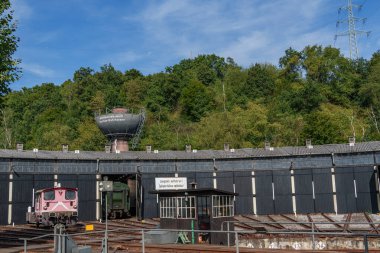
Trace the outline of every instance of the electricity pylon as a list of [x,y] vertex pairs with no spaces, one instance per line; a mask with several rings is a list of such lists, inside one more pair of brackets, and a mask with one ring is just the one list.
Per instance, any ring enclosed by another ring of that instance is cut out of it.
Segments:
[[366,18],[359,18],[354,16],[354,12],[353,9],[355,8],[359,10],[360,11],[362,7],[362,5],[352,4],[352,0],[348,0],[348,1],[347,5],[339,8],[338,10],[339,14],[342,10],[347,11],[347,19],[338,20],[336,24],[338,28],[340,23],[348,23],[348,30],[344,32],[340,33],[336,33],[335,37],[335,41],[336,41],[338,36],[348,36],[349,38],[349,46],[350,58],[352,59],[356,59],[360,56],[359,55],[357,44],[357,35],[365,34],[369,37],[370,31],[359,30],[355,28],[356,22],[360,21],[364,23],[366,22]]

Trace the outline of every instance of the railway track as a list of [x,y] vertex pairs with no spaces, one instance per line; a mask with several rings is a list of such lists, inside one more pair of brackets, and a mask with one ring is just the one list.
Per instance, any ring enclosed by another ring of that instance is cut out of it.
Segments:
[[[157,227],[159,223],[153,220],[139,221],[135,219],[122,219],[124,220],[110,221],[108,223],[108,229],[114,232],[109,234],[111,244],[113,244],[119,240],[134,242],[141,240],[141,232],[134,230],[137,229],[148,229]],[[19,238],[26,238],[28,239],[40,236],[54,233],[53,228],[38,228],[32,224],[24,224],[26,225],[8,226],[0,226],[0,248],[6,248],[23,246],[24,242]],[[100,244],[98,243],[105,235],[99,232],[98,234],[82,235],[73,236],[78,244]],[[75,226],[71,226],[66,229],[67,234],[85,233],[85,223],[80,223]],[[54,237],[49,237],[30,241],[29,240],[28,245],[34,245],[49,244],[53,245]],[[105,230],[105,224],[97,222],[87,222],[94,225],[94,232]],[[131,230],[126,234],[125,232]]]
[[[297,221],[294,216],[287,215],[277,216],[273,215],[264,217],[250,216],[236,216],[235,219],[240,222],[235,225],[235,230],[239,235],[239,240],[244,240],[272,238],[295,238],[310,237],[310,235],[304,235],[301,231],[310,231],[310,226],[305,221],[315,220],[324,222],[330,219],[331,223],[317,226],[316,231],[336,231],[340,232],[353,230],[360,231],[368,227],[368,231],[372,230],[373,233],[378,233],[377,228],[372,225],[351,225],[337,226],[333,223],[339,218],[345,221],[349,221],[352,216],[331,216],[325,217],[325,215],[301,216],[297,216]],[[158,228],[159,223],[159,219],[150,219],[143,221],[139,221],[134,218],[129,219],[113,220],[108,221],[108,229],[110,230],[108,243],[111,252],[141,252],[141,229],[147,230]],[[0,227],[0,249],[18,246],[23,246],[23,242],[18,238],[31,238],[43,235],[50,234],[54,232],[52,228],[37,228],[33,225],[19,225],[14,227],[8,226]],[[94,234],[80,234],[85,232],[85,222],[72,227],[67,228],[67,233],[72,235],[72,237],[78,245],[87,245],[91,246],[94,252],[99,251],[104,234],[105,224],[96,221],[89,223],[94,225]],[[176,244],[164,245],[156,245],[146,244],[146,252],[156,253],[173,252],[235,252],[235,248],[220,247],[207,244],[189,245]],[[45,246],[44,249],[34,249],[28,252],[51,252],[53,245],[53,237],[49,237],[27,243],[31,248],[40,245]],[[281,250],[250,248],[239,247],[239,252],[308,252],[312,251],[294,250]],[[300,234],[295,235],[284,234],[246,233],[242,230],[256,230],[261,228],[278,232],[283,231],[300,232]],[[321,252],[362,252],[362,250],[318,250]],[[294,224],[283,224],[285,225],[272,224],[277,221],[294,222]],[[46,245],[51,245],[50,251],[46,250]],[[380,250],[370,250],[373,252],[380,253]],[[369,223],[374,217],[367,218]]]

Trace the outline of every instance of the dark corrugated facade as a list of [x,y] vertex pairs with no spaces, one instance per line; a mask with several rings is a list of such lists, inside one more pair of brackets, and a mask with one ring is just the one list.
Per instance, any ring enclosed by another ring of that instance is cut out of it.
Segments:
[[199,188],[215,188],[238,193],[235,202],[236,214],[270,214],[332,212],[344,213],[353,212],[379,212],[378,168],[380,163],[380,142],[364,142],[350,146],[346,144],[326,145],[316,146],[311,149],[300,147],[275,148],[271,150],[259,149],[240,149],[233,152],[226,151],[201,150],[196,152],[174,151],[163,151],[148,153],[142,151],[117,154],[108,154],[104,152],[70,152],[40,151],[35,153],[31,151],[0,150],[0,224],[24,223],[26,208],[32,204],[33,190],[54,186],[54,182],[59,182],[62,186],[79,188],[79,212],[81,220],[94,220],[98,217],[96,204],[100,202],[97,191],[97,175],[129,174],[141,176],[142,188],[136,189],[142,196],[137,205],[142,207],[142,217],[158,217],[157,196],[147,193],[154,188],[154,177],[187,177],[188,183],[195,182]]

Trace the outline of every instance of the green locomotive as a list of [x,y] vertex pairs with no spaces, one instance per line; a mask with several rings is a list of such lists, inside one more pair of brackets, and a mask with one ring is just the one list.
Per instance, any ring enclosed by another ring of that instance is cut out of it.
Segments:
[[[120,182],[114,182],[113,185],[113,191],[109,192],[106,192],[103,196],[103,198],[107,197],[107,214],[110,219],[123,218],[129,217],[130,215],[130,189],[128,185],[128,184]],[[104,202],[103,203],[103,207],[105,207]]]

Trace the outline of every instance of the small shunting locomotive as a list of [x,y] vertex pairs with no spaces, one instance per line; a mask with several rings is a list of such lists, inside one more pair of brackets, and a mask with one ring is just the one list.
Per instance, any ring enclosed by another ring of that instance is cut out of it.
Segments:
[[110,219],[125,218],[130,217],[130,189],[128,185],[128,184],[120,182],[114,182],[113,185],[113,191],[105,193],[103,196],[103,198],[107,197],[108,204],[107,209],[107,214]]
[[70,188],[58,186],[59,187],[41,189],[36,191],[35,195],[34,204],[34,212],[30,206],[26,215],[26,221],[29,223],[35,223],[37,227],[41,226],[53,226],[56,224],[63,224],[65,225],[76,224],[78,220],[78,188]]

